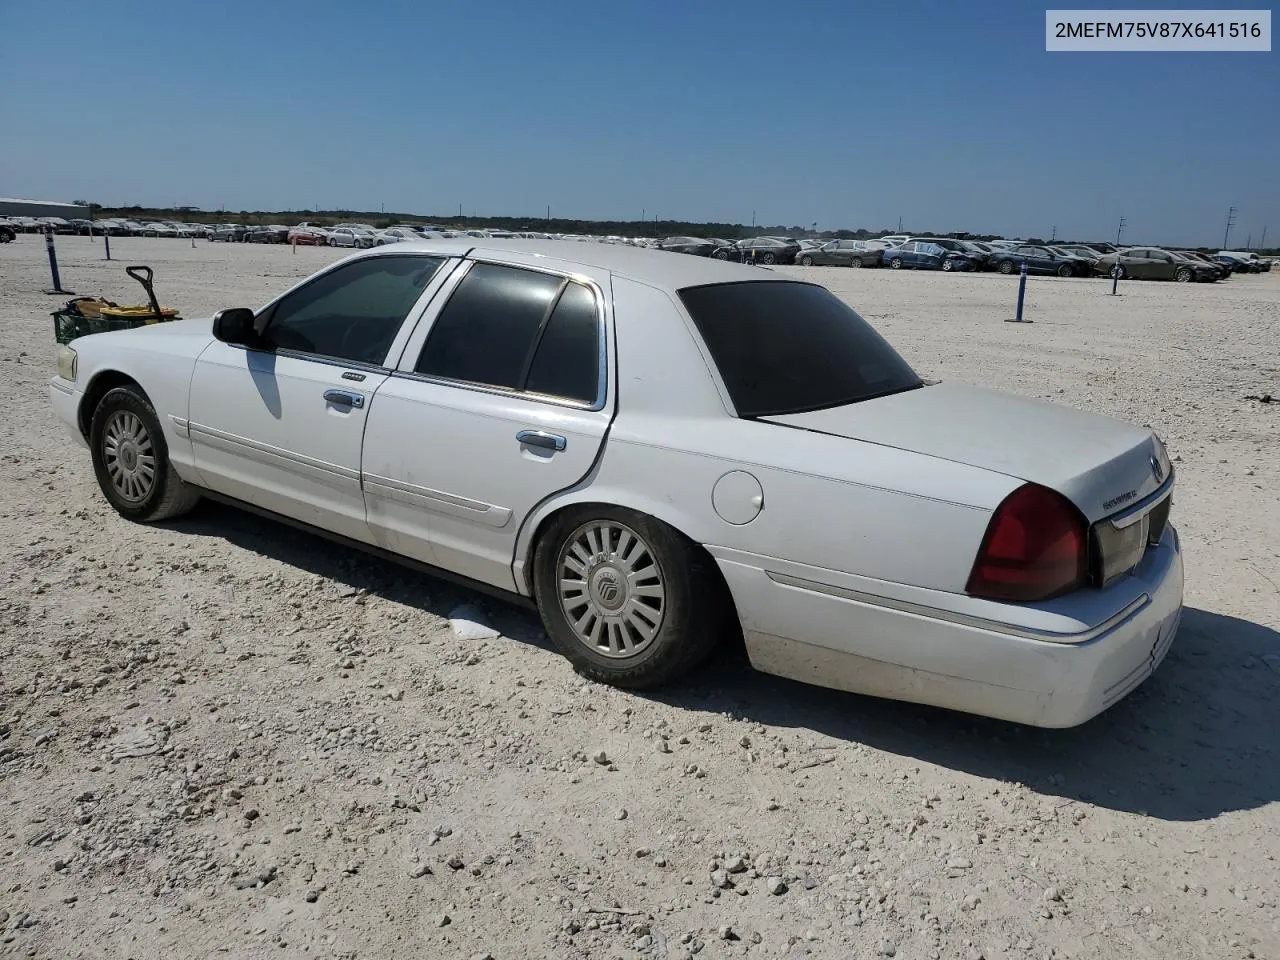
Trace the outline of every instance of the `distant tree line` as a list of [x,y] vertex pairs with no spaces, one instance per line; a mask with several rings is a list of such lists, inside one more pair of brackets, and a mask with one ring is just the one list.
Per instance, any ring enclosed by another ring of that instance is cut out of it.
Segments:
[[[175,220],[204,223],[233,222],[249,225],[279,224],[286,226],[308,223],[329,226],[342,222],[359,222],[382,228],[398,225],[436,225],[452,230],[495,230],[585,235],[659,238],[677,236],[737,240],[755,236],[783,236],[825,239],[871,239],[895,233],[969,240],[1001,239],[999,235],[953,231],[899,230],[891,227],[873,230],[864,228],[816,231],[799,225],[748,226],[741,224],[668,220],[590,220],[530,217],[425,216],[418,214],[342,210],[240,211],[206,211],[190,206],[160,208],[137,206],[105,207],[94,204],[92,208],[96,218],[114,217],[143,220]],[[1092,237],[1079,240],[1057,239],[1051,241],[1033,237],[1019,239],[1031,244],[1089,242],[1100,238]],[[1280,255],[1280,247],[1256,251],[1263,255]],[[1136,241],[1126,241],[1126,245],[1141,245]]]

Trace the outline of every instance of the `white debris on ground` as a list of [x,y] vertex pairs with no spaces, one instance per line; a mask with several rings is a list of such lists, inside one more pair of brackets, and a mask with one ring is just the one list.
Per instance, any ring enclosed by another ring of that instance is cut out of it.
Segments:
[[[1180,475],[1174,515],[1187,554],[1187,609],[1179,639],[1156,677],[1112,711],[1076,731],[1042,731],[810,688],[753,673],[733,651],[688,683],[646,696],[585,683],[549,647],[534,615],[214,504],[173,525],[141,528],[116,517],[97,492],[88,457],[57,425],[45,396],[54,356],[43,242],[24,236],[0,249],[0,470],[4,559],[0,572],[0,957],[605,958],[609,957],[1020,958],[1280,958],[1280,660],[1280,466],[1277,409],[1240,398],[1276,390],[1280,273],[1208,285],[1126,284],[1113,300],[1107,281],[1045,280],[1028,284],[1026,327],[1003,324],[1015,291],[1008,277],[779,268],[828,283],[887,335],[925,376],[982,383],[1151,424],[1166,438]],[[261,302],[340,252],[119,238],[110,264],[87,238],[57,238],[64,284],[128,303],[137,294],[122,265],[151,263],[161,299],[192,315]],[[458,635],[462,620],[493,632]]]

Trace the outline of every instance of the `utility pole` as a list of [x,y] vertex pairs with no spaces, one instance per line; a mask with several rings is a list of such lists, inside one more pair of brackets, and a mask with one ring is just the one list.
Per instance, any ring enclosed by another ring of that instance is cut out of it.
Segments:
[[1245,249],[1247,251],[1252,249],[1252,237],[1251,233],[1248,233]]
[[546,219],[549,224],[551,219],[550,214],[550,207],[548,203],[546,210]]
[[1056,242],[1056,225],[1051,226],[1051,243]]
[[902,220],[901,215],[898,220],[898,233],[901,233],[902,229]]
[[1265,224],[1262,231],[1261,239],[1259,247],[1261,249],[1266,249],[1266,239],[1267,227]]
[[1120,240],[1126,221],[1126,217],[1120,216],[1116,237],[1116,246],[1120,247]]
[[1223,249],[1229,249],[1228,240],[1231,229],[1235,222],[1236,218],[1237,208],[1231,205],[1229,208],[1224,235]]
[[752,215],[752,229],[754,230],[756,227],[756,212],[753,208]]

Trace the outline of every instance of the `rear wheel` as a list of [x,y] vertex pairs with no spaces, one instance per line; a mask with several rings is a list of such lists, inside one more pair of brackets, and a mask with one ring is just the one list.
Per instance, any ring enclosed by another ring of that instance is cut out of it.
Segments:
[[1185,283],[1194,279],[1193,271],[1187,267],[1181,267],[1176,271],[1175,278],[1176,282]]
[[1068,264],[1063,264],[1058,267],[1056,272],[1059,277],[1066,278],[1073,276],[1074,272],[1073,268]]
[[1110,272],[1110,276],[1115,279],[1125,279],[1126,275],[1126,271],[1122,264],[1117,263],[1112,268]]
[[942,269],[947,272],[952,272],[955,268],[955,262],[951,259],[945,259],[942,265]]
[[901,258],[894,257],[889,259],[888,264],[892,269],[902,269],[902,263]]
[[1000,262],[999,267],[999,272],[1005,275],[1010,275],[1015,272],[1015,266],[1012,261],[1006,260]]
[[122,517],[141,522],[156,522],[176,517],[190,511],[199,500],[199,493],[179,477],[169,461],[166,442],[155,411],[147,397],[137,386],[129,385],[110,390],[102,399],[93,414],[89,438],[95,474],[105,497]]
[[773,265],[777,263],[777,258],[775,254],[771,252],[767,252],[760,256],[760,262],[766,265]]
[[813,260],[811,256],[806,255],[801,257],[799,261],[800,265],[808,267],[813,265]]
[[859,268],[863,266],[863,263],[860,257],[855,257],[851,259],[849,266],[852,268]]
[[591,505],[568,510],[554,518],[539,540],[533,559],[534,594],[550,640],[580,673],[598,681],[632,689],[661,685],[694,667],[709,655],[728,622],[722,586],[693,544],[673,529],[652,517],[608,505]]

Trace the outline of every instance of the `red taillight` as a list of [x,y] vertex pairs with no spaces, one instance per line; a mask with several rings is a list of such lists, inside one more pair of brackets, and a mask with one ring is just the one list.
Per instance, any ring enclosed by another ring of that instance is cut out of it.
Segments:
[[966,587],[971,595],[996,600],[1029,602],[1046,599],[1083,585],[1086,578],[1087,563],[1085,522],[1073,505],[1055,491],[1027,483],[1009,495],[996,510],[990,522]]

